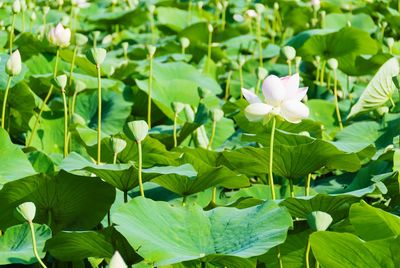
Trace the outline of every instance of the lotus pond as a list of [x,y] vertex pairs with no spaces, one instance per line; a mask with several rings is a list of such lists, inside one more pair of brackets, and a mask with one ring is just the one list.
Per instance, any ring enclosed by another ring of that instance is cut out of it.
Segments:
[[313,267],[336,268],[394,268],[400,266],[400,95],[399,72],[400,1],[382,0],[271,1],[267,0],[96,0],[1,0],[0,5],[0,259],[0,267],[105,268],[147,267],[308,268]]

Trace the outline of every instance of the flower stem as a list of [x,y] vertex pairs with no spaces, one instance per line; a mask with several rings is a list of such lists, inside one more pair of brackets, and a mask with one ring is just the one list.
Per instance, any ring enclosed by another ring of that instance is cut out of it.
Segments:
[[232,71],[229,71],[228,76],[226,81],[225,92],[225,98],[224,98],[226,102],[228,100],[230,93],[230,87],[231,81]]
[[310,268],[309,257],[310,253],[310,249],[311,247],[309,239],[308,239],[307,243],[306,252],[305,258],[306,264],[306,268]]
[[343,129],[343,125],[341,117],[340,112],[338,101],[337,86],[337,73],[335,69],[334,72],[334,90],[335,106],[337,117],[341,131]]
[[24,11],[20,12],[22,13],[22,32],[25,32],[25,12]]
[[242,66],[243,65],[239,64],[239,70],[240,86],[240,99],[243,99],[242,88],[244,87],[243,74]]
[[292,74],[291,60],[289,60],[287,61],[288,65],[288,75],[291,76]]
[[326,64],[326,60],[325,59],[322,63],[321,69],[320,72],[321,70],[320,79],[320,85],[322,86],[324,82],[324,77]]
[[101,137],[102,111],[102,105],[101,78],[101,70],[100,65],[96,65],[97,72],[98,88],[98,117],[97,136],[97,143],[98,141],[97,148],[97,164],[100,164],[101,158]]
[[[31,134],[27,143],[26,146],[29,147],[32,141],[33,137],[35,133],[40,119],[46,105],[51,96],[53,89],[54,86],[52,84],[49,89],[48,93],[45,98],[40,108],[39,112],[32,129]],[[58,48],[56,55],[56,57],[55,64],[53,74],[53,78],[56,78],[58,70],[58,64],[60,52]]]
[[138,176],[140,192],[141,196],[144,197],[144,191],[142,179],[142,146],[141,142],[138,142],[138,151],[139,161],[138,166],[139,164],[138,171]]
[[263,51],[261,35],[261,16],[260,14],[257,18],[257,40],[259,48],[259,67],[263,67]]
[[76,45],[73,52],[73,56],[72,58],[70,71],[69,80],[69,86],[73,85],[72,84],[73,77],[73,73],[75,62],[77,50],[77,46]]
[[309,173],[307,177],[305,189],[305,195],[308,196],[309,196],[310,192],[311,177],[311,173]]
[[212,144],[215,136],[216,128],[216,123],[218,123],[214,120],[213,119],[212,126],[212,130],[209,142],[207,146],[207,149],[210,150],[212,149]]
[[13,44],[14,32],[15,24],[16,14],[13,14],[11,28],[10,33],[9,50],[10,56],[12,53]]
[[293,179],[289,179],[290,194],[290,197],[295,197],[294,187],[293,183]]
[[178,144],[177,139],[177,118],[178,116],[176,112],[174,114],[173,130],[173,136],[174,144],[174,148],[177,147]]
[[148,97],[147,118],[147,122],[150,130],[151,128],[151,104],[152,100],[151,95],[152,90],[153,74],[153,58],[151,55],[149,61],[150,59],[149,65],[150,63],[149,69],[149,73],[148,90]]
[[276,124],[276,119],[274,116],[272,119],[272,125],[270,141],[269,161],[269,174],[268,179],[269,185],[271,189],[271,196],[272,200],[275,200],[276,198],[274,186],[273,173],[273,157],[274,143],[274,139]]
[[61,90],[63,99],[64,107],[64,158],[67,157],[68,153],[68,110],[66,97],[65,90],[63,87]]
[[43,262],[40,257],[37,250],[37,245],[35,235],[35,231],[34,226],[32,221],[28,221],[29,226],[30,226],[32,241],[33,248],[34,254],[37,259],[39,263],[43,268],[47,268],[47,267]]
[[7,84],[5,94],[3,101],[2,110],[1,126],[4,130],[5,126],[5,117],[7,101],[10,87],[12,78],[12,76],[8,76]]
[[208,40],[207,56],[207,60],[205,64],[206,73],[210,72],[209,71],[209,67],[211,59],[211,52],[212,36],[213,32],[211,31],[209,31]]

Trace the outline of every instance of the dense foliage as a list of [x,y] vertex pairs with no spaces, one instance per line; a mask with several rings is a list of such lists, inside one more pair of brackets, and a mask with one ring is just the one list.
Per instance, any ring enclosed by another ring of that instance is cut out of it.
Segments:
[[400,1],[334,0],[314,1],[188,0],[62,1],[6,0],[0,2],[0,100],[2,104],[0,138],[0,266],[11,267],[276,267],[400,267],[400,189],[399,185],[400,147],[399,63]]

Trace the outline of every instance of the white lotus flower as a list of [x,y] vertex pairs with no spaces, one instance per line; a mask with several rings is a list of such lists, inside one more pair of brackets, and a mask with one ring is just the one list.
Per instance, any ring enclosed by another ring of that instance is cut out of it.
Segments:
[[262,89],[265,100],[262,101],[257,95],[246,89],[242,88],[243,95],[250,104],[245,110],[245,114],[248,120],[254,122],[263,120],[269,115],[277,115],[292,123],[298,123],[309,116],[309,110],[307,106],[300,101],[306,96],[308,87],[299,88],[300,78],[297,73],[291,76],[280,78],[274,75],[270,75],[263,81]]
[[109,266],[111,268],[126,268],[127,266],[122,257],[118,251],[115,251],[115,252],[110,261]]
[[49,33],[48,38],[49,42],[55,45],[63,48],[69,46],[71,37],[71,33],[70,29],[66,28],[65,29],[61,23],[58,23],[56,27],[51,29]]
[[6,64],[6,73],[11,76],[14,76],[20,74],[22,67],[21,57],[18,49],[12,53]]
[[36,207],[34,203],[32,202],[27,202],[20,204],[17,208],[17,210],[24,219],[29,222],[32,222],[35,217],[36,211]]

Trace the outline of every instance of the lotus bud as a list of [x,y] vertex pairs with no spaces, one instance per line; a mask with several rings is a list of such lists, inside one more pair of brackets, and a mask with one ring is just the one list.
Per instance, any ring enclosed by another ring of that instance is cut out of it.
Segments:
[[21,204],[17,207],[17,211],[26,221],[31,222],[32,222],[35,217],[36,211],[36,207],[34,203],[32,202],[26,202]]
[[150,5],[149,4],[148,9],[150,13],[150,14],[154,14],[156,7],[155,5]]
[[239,67],[241,67],[245,64],[246,60],[244,56],[242,55],[239,56],[239,62],[238,60]]
[[265,6],[263,4],[257,3],[255,4],[255,8],[258,14],[260,14],[260,15],[264,13],[265,9]]
[[243,16],[239,14],[235,14],[234,13],[233,18],[236,22],[243,22],[244,20]]
[[113,40],[113,38],[111,34],[109,34],[105,36],[102,41],[102,45],[106,46],[111,44]]
[[332,58],[327,61],[328,65],[332,70],[336,70],[338,67],[338,61],[334,58]]
[[223,11],[224,8],[221,2],[217,2],[217,8],[219,11]]
[[258,70],[257,76],[259,80],[263,81],[268,75],[269,72],[264,68],[263,67],[259,67]]
[[212,110],[211,113],[212,120],[216,122],[220,121],[224,116],[224,112],[220,109],[218,108],[216,108]]
[[190,43],[190,40],[188,38],[184,37],[182,37],[181,39],[180,37],[180,42],[182,47],[185,49],[188,47],[189,47]]
[[123,49],[125,55],[126,53],[127,55],[129,44],[128,42],[123,42],[121,45]]
[[33,11],[31,14],[30,19],[32,22],[36,21],[37,17],[36,13]]
[[106,57],[107,52],[105,49],[101,48],[93,48],[88,51],[86,56],[90,62],[97,66],[100,66],[104,61]]
[[389,48],[393,47],[393,46],[395,42],[394,38],[390,37],[386,39],[386,42]]
[[295,64],[297,68],[300,66],[302,58],[301,56],[296,56],[295,59]]
[[25,0],[20,0],[21,10],[23,12],[27,10],[27,5]]
[[81,47],[85,46],[88,41],[87,35],[86,37],[85,35],[78,33],[76,33],[75,36],[75,42],[77,46]]
[[114,153],[114,154],[118,154],[124,150],[127,144],[125,140],[119,138],[113,137],[112,137],[110,141],[111,141],[112,149]]
[[43,8],[43,12],[44,16],[46,16],[50,10],[50,7],[48,6],[44,6]]
[[86,126],[86,121],[83,117],[76,113],[75,112],[72,116],[72,124],[82,126]]
[[174,113],[178,114],[182,112],[182,111],[185,107],[185,104],[180,102],[173,102],[172,104],[172,108],[174,112]]
[[314,9],[317,10],[320,8],[320,0],[311,0],[311,4]]
[[14,0],[13,4],[12,5],[12,10],[13,14],[17,14],[21,12],[21,4],[20,0]]
[[250,18],[256,18],[258,15],[256,11],[252,9],[250,9],[246,11],[245,15]]
[[127,266],[123,259],[119,253],[120,252],[116,251],[115,252],[111,259],[109,264],[109,268],[127,268]]
[[223,0],[223,5],[225,9],[228,7],[229,3],[229,1],[225,0],[224,2]]
[[214,29],[212,25],[213,24],[208,24],[208,32],[211,33],[215,30]]
[[321,61],[321,57],[320,56],[316,56],[315,59],[316,66],[317,65],[319,65]]
[[277,2],[274,3],[274,8],[275,10],[279,10],[279,3]]
[[71,37],[71,33],[70,29],[66,28],[65,29],[61,23],[58,23],[56,27],[51,29],[49,33],[48,38],[49,42],[54,45],[63,48],[69,46]]
[[131,138],[135,139],[138,143],[144,140],[146,137],[148,133],[149,128],[147,123],[143,120],[139,120],[135,121],[132,121],[127,124],[128,126],[130,137]]
[[57,0],[57,2],[58,6],[62,6],[64,4],[64,0]]
[[291,60],[295,59],[296,55],[296,51],[293,47],[289,46],[286,46],[282,48],[282,51],[285,56],[288,59],[286,60],[293,61]]
[[15,76],[21,73],[22,67],[21,57],[18,49],[12,53],[6,64],[6,73],[10,76]]
[[152,45],[148,45],[147,47],[148,53],[151,59],[155,54],[156,50],[156,47]]
[[193,110],[190,105],[186,104],[184,109],[187,122],[191,122],[190,123],[194,122],[195,118],[195,114]]
[[55,78],[54,81],[57,86],[63,90],[64,90],[67,84],[67,79],[68,81],[67,75],[63,74],[64,75],[60,75]]
[[111,2],[113,6],[117,5],[118,1],[119,0],[112,0]]
[[326,231],[332,222],[333,220],[330,214],[320,211],[314,211],[307,215],[307,221],[310,227],[313,231]]
[[86,88],[86,84],[83,82],[79,80],[75,82],[75,90],[78,94],[79,93],[85,90]]

